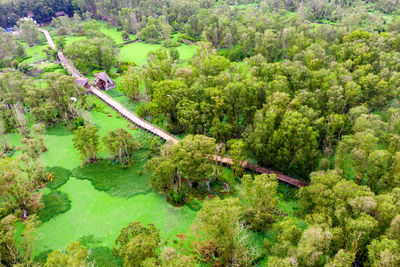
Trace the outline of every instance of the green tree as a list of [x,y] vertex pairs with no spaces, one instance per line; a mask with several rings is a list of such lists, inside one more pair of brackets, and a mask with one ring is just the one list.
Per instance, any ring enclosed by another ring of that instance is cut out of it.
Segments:
[[121,81],[122,89],[125,94],[131,101],[135,101],[139,100],[140,92],[139,77],[137,69],[134,67],[128,67],[130,68],[126,71],[125,71],[121,78]]
[[180,254],[177,250],[171,247],[167,247],[165,248],[164,248],[160,256],[162,262],[161,266],[166,267],[195,267],[196,263],[193,256],[184,255]]
[[259,160],[263,165],[270,166],[282,171],[299,175],[305,177],[316,167],[318,156],[318,145],[317,141],[318,135],[318,131],[313,128],[308,118],[304,117],[300,112],[286,109],[289,103],[289,95],[282,93],[277,93],[270,98],[262,110],[257,111],[254,118],[253,126],[249,128],[248,134],[246,140],[252,152],[256,154]]
[[[91,38],[84,41],[76,41],[66,45],[64,49],[64,53],[68,58],[73,60],[75,66],[84,74],[90,73],[90,71],[103,69],[108,73],[112,67],[114,67],[118,60],[119,50],[114,40],[106,36],[100,36],[95,36]],[[95,32],[99,32],[97,27]]]
[[35,173],[35,172],[28,170],[20,159],[0,158],[0,192],[2,197],[0,201],[2,214],[7,215],[15,212],[15,214],[25,217],[37,211],[41,207],[40,200],[41,195],[36,192],[38,185],[37,177],[28,175],[31,173]]
[[264,231],[270,224],[274,222],[276,216],[274,214],[279,203],[276,195],[277,191],[278,183],[276,175],[269,175],[263,174],[261,175],[257,175],[253,178],[249,175],[244,175],[243,178],[244,192],[242,197],[245,201],[244,213],[244,217],[250,224],[252,228],[258,231]]
[[370,245],[368,245],[368,259],[370,266],[375,266],[373,267],[382,266],[387,267],[392,266],[396,266],[400,265],[400,244],[397,240],[392,240],[385,236],[381,236],[380,240],[376,239],[372,241]]
[[234,263],[238,266],[251,266],[252,255],[250,250],[247,249],[245,240],[248,238],[245,234],[239,220],[242,214],[240,201],[238,199],[228,198],[223,200],[216,198],[205,202],[200,210],[192,227],[196,240],[195,247],[202,255],[206,260],[212,263],[222,265],[229,265],[229,263]]
[[273,226],[273,230],[276,231],[276,234],[273,246],[271,246],[270,240],[265,239],[264,243],[269,247],[271,247],[270,250],[273,254],[280,257],[284,257],[287,255],[294,255],[297,248],[297,244],[300,239],[303,230],[297,225],[295,220],[291,217],[287,217]]
[[151,51],[148,55],[146,64],[142,66],[141,74],[143,77],[146,88],[147,94],[151,99],[153,98],[154,88],[157,82],[163,81],[172,78],[175,67],[167,49],[162,48],[155,51]]
[[17,246],[15,242],[15,224],[18,219],[13,215],[9,215],[4,217],[0,221],[0,259],[3,264],[6,264],[11,266],[20,262],[21,260]]
[[182,191],[184,186],[183,181],[191,184],[198,183],[211,180],[213,172],[213,161],[212,156],[216,151],[215,139],[200,135],[187,135],[185,138],[176,144],[168,143],[161,147],[160,156],[151,159],[146,165],[146,169],[152,172],[152,176],[150,181],[155,190],[167,193],[171,191],[178,193]]
[[132,134],[125,130],[121,128],[114,130],[107,133],[103,138],[103,143],[106,149],[113,155],[116,160],[117,158],[121,165],[127,165],[131,164],[134,160],[134,152],[140,148],[140,143],[136,141]]
[[157,258],[157,250],[161,244],[160,234],[158,229],[152,224],[148,224],[147,226],[143,226],[140,222],[136,221],[129,224],[124,228],[121,231],[115,242],[115,245],[113,249],[113,253],[117,256],[121,257],[124,262],[123,266],[140,266],[146,259]]
[[32,46],[38,42],[39,37],[39,33],[38,28],[35,21],[31,19],[21,18],[17,23],[21,33],[21,35],[25,42],[30,46]]
[[173,61],[179,61],[180,54],[179,53],[178,49],[176,48],[170,48],[169,51],[169,55]]
[[92,125],[88,125],[86,126],[79,126],[77,130],[74,132],[73,143],[74,147],[79,151],[81,155],[81,159],[86,163],[91,163],[97,160],[97,155],[99,151],[99,141],[98,128]]
[[77,267],[84,266],[88,263],[87,261],[89,254],[88,250],[79,242],[73,242],[68,244],[65,251],[56,250],[49,254],[47,258],[46,262],[44,266],[46,267],[50,267],[57,266],[55,267],[70,266]]
[[228,141],[227,145],[229,148],[229,154],[232,160],[232,166],[231,166],[234,172],[235,177],[238,178],[243,174],[244,169],[244,165],[246,158],[245,148],[245,144],[243,140],[239,139],[241,140],[232,140]]

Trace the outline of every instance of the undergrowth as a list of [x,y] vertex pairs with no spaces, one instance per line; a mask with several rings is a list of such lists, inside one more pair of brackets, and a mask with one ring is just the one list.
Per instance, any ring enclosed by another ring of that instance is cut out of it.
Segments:
[[143,150],[136,153],[135,163],[130,168],[126,169],[122,168],[118,162],[109,160],[101,160],[97,162],[75,168],[72,172],[73,176],[79,179],[86,179],[91,181],[93,185],[97,190],[104,191],[113,196],[126,197],[131,197],[139,194],[148,193],[151,189],[148,182],[148,175],[144,174],[144,165],[146,161],[146,156],[148,152]]
[[42,199],[44,206],[38,213],[39,219],[43,222],[49,221],[52,218],[67,211],[71,208],[71,202],[66,194],[63,193],[59,191],[54,190],[49,193],[42,196]]

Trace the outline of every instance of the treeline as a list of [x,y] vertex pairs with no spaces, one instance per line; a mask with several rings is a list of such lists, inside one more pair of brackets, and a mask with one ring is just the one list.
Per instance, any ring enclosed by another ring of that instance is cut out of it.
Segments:
[[8,0],[0,2],[0,27],[9,27],[14,26],[19,19],[23,17],[28,17],[28,11],[33,12],[35,20],[39,23],[46,20],[50,21],[57,11],[66,11],[64,12],[72,16],[74,8],[73,10],[72,0],[32,0],[24,1],[26,0],[9,1]]
[[[249,58],[240,64],[232,63],[226,54],[219,55],[210,43],[199,43],[198,52],[187,67],[179,67],[166,49],[150,53],[147,64],[135,71],[130,70],[126,75],[138,81],[124,88],[128,96],[139,91],[139,85],[143,84],[151,101],[138,109],[139,115],[163,120],[166,128],[175,133],[194,133],[208,135],[223,143],[231,139],[244,138],[247,147],[257,158],[261,164],[296,176],[305,177],[318,166],[318,159],[322,156],[329,158],[334,152],[338,141],[344,135],[351,132],[354,122],[350,115],[354,108],[365,106],[367,113],[379,110],[385,110],[388,104],[397,97],[400,79],[398,66],[399,56],[398,41],[400,36],[397,32],[385,33],[370,32],[322,25],[317,26],[271,14],[268,19],[262,16],[258,20],[266,19],[269,23],[265,23],[258,33],[253,31],[254,38],[243,38],[242,42],[248,52],[253,50],[256,55]],[[243,29],[251,33],[252,26]]]

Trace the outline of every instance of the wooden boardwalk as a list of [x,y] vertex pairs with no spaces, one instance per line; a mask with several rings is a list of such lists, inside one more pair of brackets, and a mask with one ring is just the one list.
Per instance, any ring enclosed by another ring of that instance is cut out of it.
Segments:
[[[140,128],[145,130],[157,136],[166,141],[170,141],[176,143],[180,141],[176,137],[141,118],[136,115],[120,103],[101,90],[91,85],[89,92],[98,98],[117,112],[127,120]],[[278,180],[296,187],[303,187],[308,185],[307,183],[293,178],[276,171],[268,169],[249,163],[246,161],[242,163],[244,168],[250,170],[263,174],[274,174],[277,176]],[[82,76],[79,72],[61,52],[58,52],[58,57],[63,66],[76,78],[85,79],[87,77]],[[215,160],[226,165],[232,165],[233,163],[231,158],[225,157],[214,157]],[[41,30],[45,35],[49,46],[56,50],[53,40],[47,30],[41,29]]]

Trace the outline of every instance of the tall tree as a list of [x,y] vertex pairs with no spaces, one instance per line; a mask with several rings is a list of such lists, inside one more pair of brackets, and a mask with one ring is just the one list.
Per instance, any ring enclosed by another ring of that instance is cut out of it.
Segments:
[[121,81],[122,89],[125,94],[131,101],[135,101],[139,100],[140,94],[140,87],[138,71],[135,67],[129,67],[129,69],[128,70],[124,72],[123,76],[121,77]]
[[30,46],[32,46],[38,42],[39,37],[39,33],[38,28],[35,21],[33,19],[29,18],[21,18],[17,23],[21,33],[21,35],[25,42]]
[[195,246],[205,259],[213,264],[228,265],[232,263],[238,264],[235,266],[251,266],[252,253],[248,248],[246,242],[247,238],[239,221],[242,214],[241,207],[239,200],[230,198],[222,200],[217,198],[212,200],[205,202],[200,210],[192,227],[196,242]]
[[138,220],[129,224],[121,230],[121,232],[115,241],[115,245],[113,249],[113,253],[117,256],[121,257],[124,262],[124,266],[131,267],[142,266],[141,263],[152,258],[157,258],[157,250],[161,244],[160,234],[158,229],[152,224],[148,224],[147,226],[143,226]]
[[140,148],[140,143],[136,141],[132,134],[125,130],[121,128],[108,132],[103,138],[104,145],[109,152],[120,162],[120,164],[125,166],[131,164],[134,160],[133,156],[135,151]]
[[89,253],[87,249],[79,242],[73,242],[68,244],[65,251],[56,250],[49,254],[46,261],[44,265],[45,267],[58,266],[86,266]]
[[97,155],[99,151],[99,142],[98,127],[91,125],[84,126],[80,126],[74,133],[73,142],[74,147],[79,151],[81,155],[81,159],[86,163],[91,163],[97,160]]
[[243,176],[244,193],[242,197],[245,200],[244,217],[250,224],[252,228],[258,231],[264,231],[276,218],[276,209],[279,203],[277,196],[277,191],[278,183],[276,175],[269,175],[263,174],[261,175],[257,175],[253,178],[249,175]]

